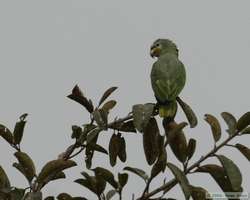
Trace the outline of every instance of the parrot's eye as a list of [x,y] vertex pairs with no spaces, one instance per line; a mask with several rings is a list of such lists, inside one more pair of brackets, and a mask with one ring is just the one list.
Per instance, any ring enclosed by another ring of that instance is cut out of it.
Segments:
[[156,47],[159,47],[161,45],[158,43],[157,42]]

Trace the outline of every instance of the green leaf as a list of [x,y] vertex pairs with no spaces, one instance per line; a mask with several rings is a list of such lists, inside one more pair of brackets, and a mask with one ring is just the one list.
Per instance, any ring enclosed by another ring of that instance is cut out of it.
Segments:
[[107,89],[102,96],[99,102],[99,107],[113,92],[118,88],[116,87],[112,87],[108,89]]
[[120,187],[122,188],[127,184],[128,178],[128,174],[126,173],[118,173],[118,179]]
[[50,161],[47,163],[45,165],[42,169],[37,178],[37,182],[40,184],[45,183],[49,181],[54,178],[56,174],[66,169],[73,167],[77,165],[74,161],[70,160],[56,159],[58,160],[54,160]]
[[185,114],[189,123],[191,128],[193,128],[197,126],[198,122],[197,118],[195,114],[189,105],[183,101],[182,101],[180,97],[177,97],[177,101],[181,107]]
[[226,112],[222,112],[221,115],[224,120],[226,123],[228,127],[227,132],[230,134],[228,135],[232,135],[236,133],[236,127],[237,121],[235,117],[230,113]]
[[122,170],[126,170],[131,172],[137,175],[142,178],[145,182],[147,182],[149,178],[145,171],[142,170],[142,169],[130,167],[128,166],[126,167]]
[[26,194],[25,199],[26,200],[42,200],[42,194],[39,190],[39,192],[30,192]]
[[116,190],[115,190],[111,189],[113,190],[108,191],[106,195],[106,199],[108,200],[112,199],[113,196],[117,193]]
[[[96,144],[98,139],[99,133],[100,131],[102,131],[94,126],[90,126],[90,125],[85,127],[88,134],[87,137],[87,144],[85,152],[86,157],[85,158],[86,167],[89,169],[91,168],[93,155],[94,155],[94,151],[92,147]],[[85,133],[85,128],[84,131]]]
[[207,121],[210,126],[212,131],[213,137],[216,143],[221,137],[221,127],[219,122],[216,117],[213,117],[215,116],[209,114],[205,114],[205,121]]
[[94,109],[93,116],[93,117],[99,127],[104,128],[106,127],[107,123],[107,114],[104,110],[100,109],[98,110],[97,108],[95,111]]
[[35,175],[36,173],[35,165],[34,164],[32,160],[26,153],[22,152],[17,152],[14,154],[17,159],[18,159],[19,163],[22,167],[24,176],[26,177],[29,182],[31,182],[31,181]]
[[95,144],[96,139],[101,131],[100,129],[96,128],[94,129],[92,129],[87,135],[87,144],[89,144],[93,142],[93,140]]
[[241,133],[242,134],[250,134],[250,127],[248,127],[244,129]]
[[0,136],[2,136],[8,143],[12,145],[14,140],[13,136],[11,132],[8,128],[3,125],[0,124]]
[[247,147],[241,144],[237,143],[235,146],[248,160],[249,162],[250,160],[250,149]]
[[77,84],[73,89],[72,92],[73,93],[67,96],[67,97],[75,101],[85,107],[89,113],[92,113],[94,109],[92,102],[85,97],[82,92],[78,86]]
[[113,166],[116,164],[117,157],[120,149],[119,145],[120,145],[119,137],[115,134],[114,133],[110,139],[109,146],[109,151],[110,165]]
[[66,178],[66,177],[65,173],[61,171],[62,172],[58,172],[51,180],[55,180],[62,179]]
[[188,141],[190,142],[188,144],[187,151],[188,159],[190,160],[192,157],[195,151],[196,147],[196,140],[192,138]]
[[243,116],[241,116],[237,123],[236,128],[237,126],[238,131],[242,131],[244,129],[249,125],[250,125],[250,112],[245,113]]
[[124,138],[123,137],[119,137],[119,147],[118,156],[122,162],[125,162],[127,158],[126,149],[126,143]]
[[209,193],[204,189],[200,187],[191,186],[190,184],[191,195],[193,199],[194,200],[203,200],[208,199],[209,195]]
[[118,187],[118,182],[114,179],[114,175],[108,170],[104,168],[100,167],[95,167],[97,168],[92,169],[95,173],[96,176],[100,176],[101,177],[111,185],[115,188],[113,189],[117,189]]
[[72,199],[71,195],[70,195],[66,193],[62,193],[58,195],[57,198],[59,200],[72,200]]
[[191,192],[189,188],[189,182],[186,176],[178,167],[171,163],[167,163],[168,168],[171,170],[178,182],[179,182],[183,192],[185,196],[185,199],[188,200],[190,198],[191,194]]
[[110,112],[110,110],[114,108],[116,104],[116,101],[115,100],[111,100],[107,102],[102,106],[102,108],[101,109],[108,113]]
[[143,129],[146,128],[149,121],[151,117],[154,110],[154,104],[147,104],[141,105],[143,104],[136,104],[138,105],[134,105],[132,109],[133,115],[133,119],[134,125],[139,132],[143,132]]
[[238,192],[236,191],[240,191],[242,182],[242,177],[241,173],[239,169],[235,164],[233,161],[226,157],[222,155],[218,155],[217,157],[221,163],[228,177],[232,187],[233,191]]
[[10,188],[11,184],[10,186],[10,182],[7,175],[2,167],[0,165],[0,189],[5,188]]

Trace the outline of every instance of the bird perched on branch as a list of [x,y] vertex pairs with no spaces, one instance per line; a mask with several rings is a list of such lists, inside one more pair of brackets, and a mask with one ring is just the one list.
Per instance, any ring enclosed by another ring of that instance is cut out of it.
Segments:
[[157,61],[153,65],[151,73],[151,84],[156,98],[158,103],[159,109],[159,113],[160,117],[167,119],[174,119],[177,111],[177,104],[176,99],[184,87],[186,80],[186,74],[184,66],[178,58],[178,51],[177,47],[171,40],[167,39],[158,39],[151,45],[150,53],[153,58],[157,56]]

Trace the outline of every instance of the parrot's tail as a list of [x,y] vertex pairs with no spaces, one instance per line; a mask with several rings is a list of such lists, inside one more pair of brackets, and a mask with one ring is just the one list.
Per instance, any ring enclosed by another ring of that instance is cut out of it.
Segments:
[[175,116],[177,111],[177,102],[175,101],[170,101],[172,102],[168,102],[165,104],[160,104],[159,107],[159,116],[162,118],[174,119]]

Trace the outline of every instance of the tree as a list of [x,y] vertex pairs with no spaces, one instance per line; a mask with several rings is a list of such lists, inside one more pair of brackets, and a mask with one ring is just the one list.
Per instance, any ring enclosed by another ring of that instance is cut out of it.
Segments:
[[[43,188],[52,181],[66,178],[64,171],[77,165],[77,163],[72,159],[80,154],[85,154],[85,169],[75,183],[85,187],[95,194],[98,200],[111,200],[115,195],[122,199],[123,195],[123,188],[128,184],[129,176],[135,175],[142,179],[145,183],[145,187],[141,195],[137,197],[133,196],[132,199],[142,200],[151,199],[167,199],[165,196],[169,190],[178,184],[180,185],[186,199],[202,200],[209,196],[207,189],[201,187],[192,185],[188,179],[188,174],[205,173],[212,177],[227,196],[229,192],[237,192],[240,194],[243,190],[242,185],[242,175],[235,163],[224,155],[219,154],[219,150],[226,146],[229,146],[237,149],[250,161],[250,149],[242,144],[229,144],[232,140],[243,135],[250,134],[250,112],[246,113],[237,120],[233,115],[227,112],[220,113],[228,127],[227,132],[228,136],[224,141],[220,141],[222,133],[220,124],[217,118],[210,114],[205,114],[205,120],[209,124],[214,140],[214,147],[198,160],[190,162],[196,150],[196,140],[192,138],[187,140],[184,130],[189,122],[190,128],[194,128],[197,124],[197,119],[190,106],[177,96],[177,101],[187,117],[188,122],[180,122],[163,120],[164,133],[160,134],[159,126],[157,121],[158,113],[157,106],[153,103],[138,104],[133,106],[130,113],[126,116],[121,118],[116,118],[112,121],[108,119],[109,114],[116,104],[116,100],[108,100],[108,98],[118,87],[112,87],[105,91],[96,107],[91,100],[84,95],[78,86],[75,86],[71,93],[68,97],[83,106],[90,115],[90,121],[82,126],[72,126],[72,138],[75,142],[57,157],[58,159],[49,161],[45,164],[40,172],[37,172],[34,163],[28,154],[24,152],[21,146],[22,139],[26,122],[27,114],[22,115],[12,131],[3,125],[0,125],[0,136],[15,149],[14,155],[18,161],[12,164],[27,179],[28,187],[20,188],[15,187],[9,180],[7,175],[2,167],[0,167],[0,199],[17,200],[15,199],[38,200],[44,199],[51,200],[56,199],[52,196],[44,198],[42,194]],[[92,163],[92,159],[96,151],[107,155],[111,166],[115,166],[118,159],[122,162],[126,163],[127,159],[126,148],[126,142],[123,136],[129,132],[140,134],[143,139],[143,145],[146,162],[151,166],[151,173],[146,173],[143,169],[139,169],[134,166],[128,166],[123,169],[118,174],[114,174],[109,170]],[[149,187],[152,181],[155,177],[160,176],[164,179],[164,174],[165,170],[170,170],[173,174],[175,178],[171,180],[165,180],[163,184],[152,190]],[[109,143],[109,149],[107,150],[98,143],[98,136],[109,129],[113,130]],[[83,200],[87,198],[83,197],[74,197],[65,193],[61,193],[56,197],[60,200],[70,200],[72,199]],[[173,153],[183,167],[179,168],[176,164],[172,163],[167,160],[167,154]],[[210,157],[216,157],[221,165],[213,164],[204,164],[202,163]],[[106,188],[107,183],[111,185],[112,189],[107,192]]]

